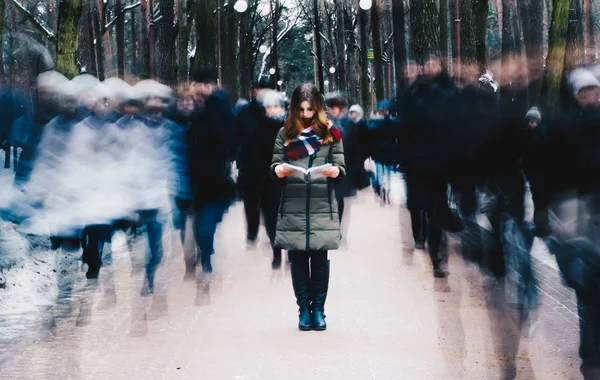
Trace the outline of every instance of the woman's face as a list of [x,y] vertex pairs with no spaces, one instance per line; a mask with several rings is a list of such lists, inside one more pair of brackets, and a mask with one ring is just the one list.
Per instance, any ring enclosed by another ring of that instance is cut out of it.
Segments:
[[311,104],[307,101],[303,101],[300,105],[300,114],[302,118],[307,119],[312,119],[315,115],[315,110]]

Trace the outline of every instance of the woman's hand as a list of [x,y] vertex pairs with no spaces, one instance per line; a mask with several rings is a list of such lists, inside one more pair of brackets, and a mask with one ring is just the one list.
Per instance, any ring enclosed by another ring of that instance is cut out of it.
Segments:
[[289,176],[291,173],[292,175],[293,170],[285,167],[281,164],[280,164],[275,167],[275,174],[276,174],[278,178],[283,178]]
[[332,166],[332,167],[322,172],[327,177],[332,178],[336,178],[338,177],[340,173],[340,169],[336,166]]

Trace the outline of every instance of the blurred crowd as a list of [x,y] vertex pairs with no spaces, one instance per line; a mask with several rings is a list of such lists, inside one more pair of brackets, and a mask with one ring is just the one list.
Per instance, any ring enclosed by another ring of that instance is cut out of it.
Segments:
[[[580,317],[582,372],[586,379],[600,378],[600,302],[595,292],[600,286],[600,235],[597,230],[600,205],[600,66],[574,69],[565,80],[569,101],[553,108],[532,100],[530,94],[537,78],[520,84],[506,75],[497,84],[491,71],[480,77],[462,77],[459,84],[443,70],[439,57],[431,56],[423,66],[410,61],[406,69],[402,88],[394,99],[379,102],[371,117],[340,92],[325,95],[329,118],[342,133],[347,176],[335,189],[344,240],[352,202],[348,201],[359,191],[371,186],[383,205],[390,203],[392,175],[401,175],[405,183],[415,249],[428,250],[435,278],[446,278],[450,272],[444,249],[444,232],[454,233],[461,239],[463,259],[500,284],[511,283],[516,291],[502,293],[502,303],[516,305],[518,331],[530,329],[539,303],[531,255],[534,237],[542,237],[554,255],[566,284],[576,291]],[[14,191],[5,196],[2,217],[18,224],[22,232],[51,237],[53,248],[72,253],[68,266],[83,259],[91,287],[103,272],[110,279],[111,241],[114,231],[126,231],[129,241],[144,229],[148,239],[143,295],[153,294],[156,269],[162,258],[162,236],[167,212],[184,245],[188,221],[192,221],[195,247],[185,247],[186,279],[195,279],[197,266],[211,274],[215,232],[227,209],[237,198],[244,202],[248,246],[256,244],[261,217],[273,247],[273,269],[282,266],[282,252],[273,244],[282,186],[270,177],[274,141],[286,118],[287,100],[266,81],[256,82],[248,98],[233,103],[218,87],[215,72],[200,68],[192,74],[192,83],[174,89],[149,79],[132,84],[112,77],[102,82],[87,74],[69,80],[53,70],[39,75],[35,97],[31,103],[15,88],[2,90],[0,105],[5,112],[0,123],[0,140],[13,149],[15,173]],[[531,192],[535,208],[533,221],[525,217],[526,193]],[[478,223],[483,216],[489,220],[492,232],[486,233]],[[61,297],[69,296],[69,285],[62,287]],[[114,288],[105,295],[115,303]],[[508,361],[506,373],[517,372]]]

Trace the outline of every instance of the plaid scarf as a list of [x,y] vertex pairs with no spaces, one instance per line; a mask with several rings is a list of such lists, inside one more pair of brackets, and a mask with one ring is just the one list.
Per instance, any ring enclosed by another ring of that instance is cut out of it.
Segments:
[[[289,159],[293,161],[315,154],[319,151],[324,140],[316,134],[311,124],[309,127],[305,127],[298,138],[284,145],[286,153]],[[340,131],[331,123],[329,125],[329,129],[334,141],[340,141],[342,136]]]

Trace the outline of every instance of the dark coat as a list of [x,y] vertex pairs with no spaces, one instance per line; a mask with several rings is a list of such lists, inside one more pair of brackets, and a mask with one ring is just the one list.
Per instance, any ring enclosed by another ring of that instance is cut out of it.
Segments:
[[231,177],[231,166],[235,153],[235,144],[234,127],[235,121],[232,109],[225,93],[217,91],[207,98],[203,107],[195,112],[191,118],[191,124],[188,136],[188,143],[190,155],[190,180],[195,206],[199,207],[208,203],[224,203],[228,204],[233,200],[235,193],[235,186]]
[[172,110],[165,115],[174,123],[171,139],[169,143],[170,147],[171,155],[173,162],[172,166],[175,172],[171,178],[172,182],[170,186],[171,195],[176,198],[188,200],[192,198],[190,180],[190,170],[189,163],[190,155],[187,138],[189,132],[190,122],[189,117],[187,117],[176,110]]
[[239,171],[239,182],[243,189],[265,189],[274,184],[270,175],[270,166],[273,152],[273,148],[278,132],[283,126],[283,120],[276,120],[267,116],[264,108],[255,101],[252,101],[249,105],[242,109],[238,114],[236,118],[236,136],[238,143],[238,149],[237,164]]
[[348,116],[334,121],[334,125],[341,131],[343,144],[346,170],[346,178],[340,183],[335,186],[336,197],[346,197],[355,195],[357,189],[361,189],[369,185],[364,182],[369,180],[364,166],[364,162],[367,157],[367,140],[366,142],[367,126],[363,120],[355,124]]

